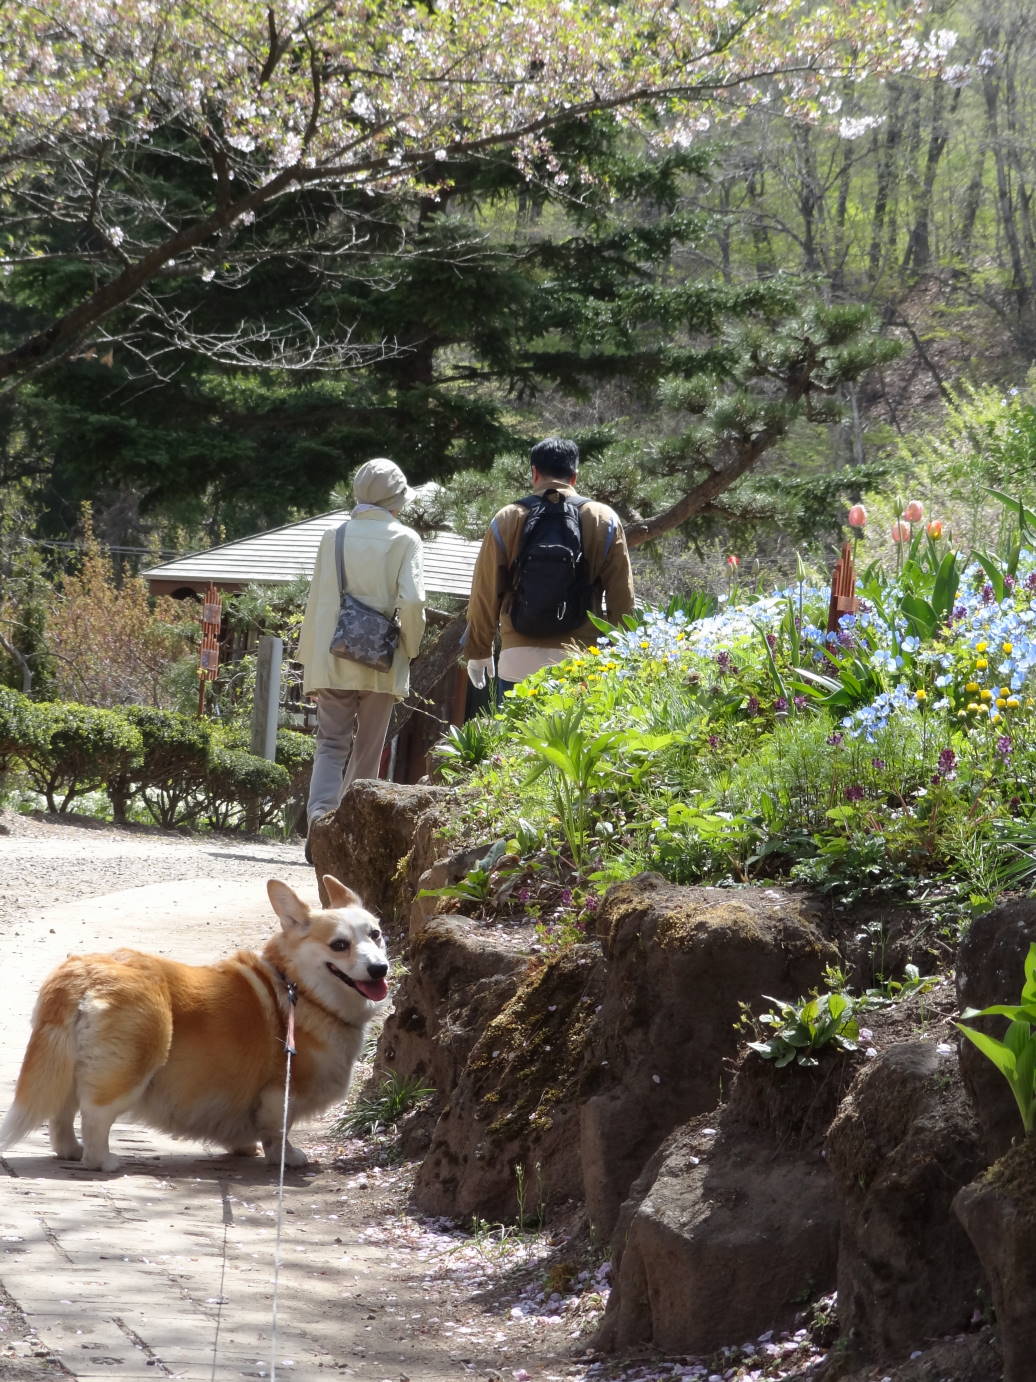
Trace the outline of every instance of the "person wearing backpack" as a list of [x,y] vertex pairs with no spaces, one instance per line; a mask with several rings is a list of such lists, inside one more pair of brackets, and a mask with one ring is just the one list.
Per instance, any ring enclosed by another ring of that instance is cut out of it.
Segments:
[[[531,450],[532,494],[499,510],[488,527],[474,569],[464,644],[469,679],[478,690],[485,686],[487,677],[496,676],[501,693],[541,668],[567,658],[573,645],[591,645],[600,634],[588,616],[593,612],[614,622],[634,609],[633,577],[622,523],[610,506],[579,496],[575,488],[579,458],[578,446],[573,440],[551,437],[540,442]],[[494,651],[498,634],[500,639],[499,667],[495,665]]]

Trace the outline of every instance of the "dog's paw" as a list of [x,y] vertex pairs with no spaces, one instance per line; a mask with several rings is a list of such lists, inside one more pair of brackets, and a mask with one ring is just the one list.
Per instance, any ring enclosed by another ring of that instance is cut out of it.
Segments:
[[80,1162],[82,1169],[103,1172],[112,1172],[120,1169],[122,1162],[118,1157],[110,1153],[106,1153],[101,1156],[88,1158],[84,1155]]
[[227,1148],[227,1155],[233,1157],[253,1157],[258,1155],[260,1149],[258,1143],[253,1143],[238,1145]]
[[[308,1164],[308,1158],[305,1152],[291,1144],[287,1143],[284,1149],[284,1163],[286,1167],[298,1168]],[[281,1147],[279,1141],[276,1145],[265,1144],[266,1160],[271,1166],[279,1166],[281,1158]]]
[[55,1144],[53,1148],[55,1156],[60,1160],[79,1162],[83,1158],[83,1147],[78,1141],[74,1140],[70,1142],[62,1142]]

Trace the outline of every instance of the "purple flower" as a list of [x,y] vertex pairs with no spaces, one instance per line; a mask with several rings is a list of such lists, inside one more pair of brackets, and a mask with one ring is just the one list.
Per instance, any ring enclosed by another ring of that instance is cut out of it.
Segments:
[[804,695],[798,694],[793,699],[793,704],[795,708],[800,710],[805,708],[807,704],[807,699]]
[[844,741],[844,735],[839,732],[834,732],[827,738],[826,742],[829,746],[836,747],[840,746]]
[[754,696],[750,696],[746,704],[746,713],[750,716],[755,716],[759,713],[760,705],[758,698]]
[[731,658],[729,652],[721,651],[716,656],[715,661],[721,672],[725,673],[729,671],[731,667]]
[[717,750],[720,746],[720,740],[719,736],[715,734],[711,734],[708,738],[708,745],[710,749]]
[[782,696],[775,699],[773,706],[774,711],[779,713],[787,711],[788,706],[788,702],[786,698]]
[[777,639],[775,635],[771,633],[767,633],[765,636],[768,647],[772,650],[776,648],[777,644]]
[[874,770],[880,772],[885,770],[886,764],[884,760],[875,756],[872,760],[872,766]]
[[565,888],[560,892],[558,899],[559,904],[563,906],[567,906],[571,903],[572,897],[572,892],[570,888]]
[[995,745],[995,751],[1000,757],[1005,759],[1011,754],[1013,746],[1009,736],[1004,735],[998,738]]
[[520,902],[525,902],[529,900],[531,896],[531,890],[528,886],[518,889],[515,895],[516,899]]
[[992,604],[995,598],[995,592],[992,584],[986,583],[981,590],[981,596],[983,604]]
[[855,784],[845,789],[845,797],[848,802],[857,802],[863,799],[864,795],[864,789],[860,784]]
[[954,608],[950,617],[950,622],[956,622],[965,618],[967,614],[966,606],[960,605]]
[[1036,570],[1030,574],[1026,580],[1025,585],[1029,591],[1036,590]]
[[932,786],[940,786],[943,780],[942,776],[937,771],[930,780]]
[[1017,583],[1015,577],[1010,574],[1005,574],[1004,579],[1004,583],[1006,591],[1013,591]]
[[955,752],[950,748],[945,748],[939,753],[938,764],[940,772],[944,774],[949,774],[955,770],[957,763],[957,758]]
[[600,904],[600,897],[596,894],[588,894],[584,900],[583,906],[585,911],[592,912],[597,910]]

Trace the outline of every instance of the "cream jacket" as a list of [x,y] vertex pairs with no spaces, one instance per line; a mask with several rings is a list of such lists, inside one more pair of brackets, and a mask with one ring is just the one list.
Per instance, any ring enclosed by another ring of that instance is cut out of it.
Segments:
[[304,664],[304,694],[326,689],[386,692],[401,700],[409,693],[409,663],[418,653],[425,625],[422,545],[419,536],[383,509],[369,509],[348,519],[344,550],[347,588],[354,596],[388,615],[396,614],[401,627],[401,637],[390,672],[381,672],[331,654],[328,649],[337,621],[340,600],[335,561],[335,528],[322,536],[314,569],[296,657]]

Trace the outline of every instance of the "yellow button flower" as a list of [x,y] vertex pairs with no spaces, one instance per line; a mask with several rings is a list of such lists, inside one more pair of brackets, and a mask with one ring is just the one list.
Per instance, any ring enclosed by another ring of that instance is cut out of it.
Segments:
[[979,713],[988,714],[990,709],[988,704],[983,703],[976,707]]
[[1008,703],[1004,697],[998,697],[995,702],[996,706],[1000,709],[1002,709],[1006,707]]
[[988,660],[985,658],[978,658],[975,664],[976,669],[981,671],[988,668]]
[[966,692],[973,694],[978,692],[980,688],[979,683],[975,681],[969,681],[965,686]]
[[988,643],[985,641],[981,641],[975,645],[975,651],[978,653],[984,653],[988,648]]
[[1006,706],[1011,709],[1018,708],[1020,704],[1020,702],[1018,698],[1014,696],[1009,696],[1006,701]]
[[1011,654],[1013,650],[1013,645],[1010,641],[1006,641],[1002,643],[1002,651],[1006,654]]
[[925,689],[921,688],[914,693],[915,699],[917,702],[922,703],[927,700],[927,693]]
[[601,655],[599,647],[592,646],[587,649],[587,652],[591,655],[599,657]]
[[991,701],[993,698],[992,692],[987,689],[983,689],[980,694],[980,699],[985,702]]
[[977,703],[973,702],[969,702],[966,707],[967,712],[972,713],[978,712],[981,707]]

